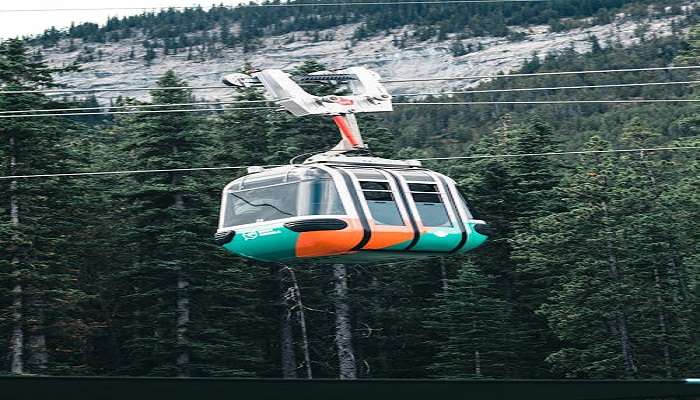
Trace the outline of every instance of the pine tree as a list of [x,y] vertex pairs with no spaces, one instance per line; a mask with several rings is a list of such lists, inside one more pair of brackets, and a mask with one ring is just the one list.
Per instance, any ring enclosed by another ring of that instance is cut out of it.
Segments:
[[[619,376],[670,377],[686,374],[695,357],[688,324],[681,316],[690,312],[691,303],[687,298],[685,255],[682,246],[676,240],[670,212],[661,201],[663,163],[654,163],[654,169],[649,169],[651,161],[623,155],[617,160],[607,155],[596,159],[581,159],[572,176],[564,181],[561,190],[567,210],[537,220],[533,235],[539,238],[531,243],[531,250],[540,259],[549,259],[549,265],[560,265],[560,284],[540,310],[564,344],[563,348],[551,354],[548,359],[557,369],[568,376],[587,377],[615,377]],[[650,138],[638,121],[631,121],[624,135],[634,142]],[[608,144],[594,137],[587,148],[596,149],[610,148]],[[668,222],[661,227],[657,222],[661,220]],[[589,335],[579,335],[584,330]]]
[[688,35],[687,44],[688,46],[686,50],[677,56],[677,61],[683,64],[689,65],[693,65],[700,57],[700,24],[692,26]]
[[[542,307],[542,315],[546,316],[552,328],[564,342],[564,347],[549,356],[548,360],[568,376],[602,377],[611,376],[637,376],[639,366],[633,342],[634,333],[630,328],[632,299],[638,295],[635,286],[630,284],[630,273],[620,261],[620,246],[623,239],[616,228],[616,221],[622,209],[614,196],[614,186],[617,171],[610,157],[604,156],[598,159],[581,159],[577,172],[562,184],[562,195],[567,205],[567,211],[538,220],[536,226],[551,226],[549,235],[535,229],[534,234],[540,236],[541,241],[553,240],[565,258],[556,261],[561,265],[566,266],[560,287]],[[591,149],[603,149],[610,146],[599,139],[593,138],[587,147]],[[592,333],[583,337],[576,334],[577,330],[585,330]]]
[[[631,215],[624,220],[622,227],[626,228],[624,235],[628,240],[626,255],[628,262],[636,271],[643,272],[645,280],[642,284],[646,295],[645,301],[636,306],[647,310],[642,315],[647,316],[649,325],[645,330],[649,332],[640,341],[648,358],[643,361],[649,369],[648,374],[668,378],[681,375],[681,371],[693,365],[696,355],[694,351],[686,351],[691,345],[691,329],[681,316],[689,314],[692,304],[687,297],[688,266],[686,259],[693,254],[693,249],[686,246],[684,238],[678,236],[678,230],[674,225],[674,215],[681,210],[667,205],[667,195],[677,183],[676,169],[681,166],[674,160],[663,159],[657,154],[640,153],[623,158],[628,167],[621,183],[629,188],[627,208]],[[640,148],[653,146],[660,138],[660,134],[652,130],[639,118],[633,118],[624,128],[621,139],[627,146]],[[670,221],[661,226],[657,221]]]
[[[296,361],[296,350],[294,344],[294,322],[296,313],[291,310],[295,308],[292,300],[297,299],[295,290],[289,280],[289,274],[285,269],[275,265],[268,265],[241,260],[219,249],[217,250],[227,263],[244,272],[248,283],[248,289],[243,292],[247,294],[247,301],[258,306],[248,309],[249,314],[242,314],[243,319],[253,318],[258,328],[250,332],[249,325],[241,332],[260,338],[266,338],[267,345],[264,354],[258,354],[256,371],[266,376],[297,377],[297,370],[301,375],[301,368]],[[232,106],[217,117],[214,123],[214,138],[216,145],[211,155],[213,163],[225,165],[256,165],[263,164],[263,157],[268,151],[269,111],[239,110],[235,109],[241,107],[257,107],[262,105],[257,103],[247,104],[243,103]],[[259,102],[265,99],[258,90],[246,89],[236,93],[236,101],[249,102]],[[230,181],[244,175],[245,171],[230,170],[225,172],[226,179],[220,181],[220,187],[211,195],[219,198],[221,188]],[[280,337],[280,343],[270,339]],[[246,66],[244,70],[249,70],[251,66]],[[279,358],[279,366],[274,365]]]
[[[544,300],[551,289],[552,281],[552,273],[539,270],[537,261],[530,260],[527,254],[533,221],[539,217],[548,215],[559,207],[554,191],[559,179],[552,159],[541,157],[521,156],[508,161],[508,169],[513,185],[512,190],[509,194],[513,205],[517,207],[516,214],[512,220],[513,235],[509,240],[512,247],[511,260],[514,269],[513,292],[515,323],[520,333],[520,339],[528,346],[519,355],[519,360],[533,366],[539,366],[539,371],[533,368],[532,374],[548,375],[542,364],[545,354],[556,345],[542,318],[537,317],[534,312]],[[516,154],[529,154],[554,151],[553,128],[535,116],[529,119],[519,131],[515,131],[511,151]]]
[[448,280],[446,289],[438,294],[434,303],[427,313],[431,317],[426,322],[426,326],[439,338],[434,344],[437,350],[435,361],[430,367],[436,377],[450,379],[481,378],[499,378],[512,375],[514,334],[510,325],[511,306],[498,297],[490,277],[486,276],[467,260],[461,267],[456,278]]
[[[79,291],[68,288],[65,284],[76,278],[76,270],[62,263],[61,247],[67,242],[63,232],[76,226],[61,219],[59,210],[67,208],[73,193],[56,179],[40,181],[12,179],[2,181],[0,216],[0,244],[5,251],[0,256],[0,284],[3,288],[2,313],[11,317],[2,321],[4,343],[8,344],[9,372],[14,374],[31,373],[46,373],[59,370],[62,365],[71,364],[71,359],[56,360],[50,365],[50,358],[58,353],[53,350],[62,346],[68,332],[62,332],[59,327],[67,322],[60,307],[73,305],[81,295]],[[0,153],[5,161],[3,176],[54,172],[63,169],[71,161],[70,138],[79,126],[67,120],[49,118],[45,119],[7,119],[0,127]],[[49,68],[43,61],[32,56],[20,40],[9,40],[0,44],[0,85],[11,90],[38,89],[42,87],[54,87],[52,73],[74,70],[74,66],[62,69]],[[58,108],[65,105],[50,100],[39,94],[0,95],[0,109],[15,110]],[[66,346],[63,355],[71,354],[78,349]]]
[[[186,176],[179,173],[133,177],[133,187],[120,192],[129,225],[122,239],[132,255],[131,265],[124,269],[119,278],[128,281],[133,289],[125,298],[130,301],[130,315],[123,315],[123,327],[129,337],[122,346],[128,354],[124,372],[135,374],[178,375],[237,375],[250,373],[256,369],[251,360],[256,360],[254,345],[246,353],[240,352],[242,329],[238,324],[244,323],[246,314],[240,315],[249,305],[239,294],[246,275],[240,272],[240,264],[229,265],[210,240],[215,220],[221,183],[208,187],[213,182],[205,176]],[[210,160],[214,141],[199,128],[204,120],[191,114],[145,115],[124,118],[116,128],[129,134],[121,147],[136,163],[133,168],[181,168],[191,166],[194,160]],[[192,102],[191,94],[185,90],[153,91],[152,100],[160,105]],[[171,70],[158,81],[159,86],[187,86]],[[221,304],[215,311],[202,308],[197,304]],[[228,357],[218,357],[220,363],[212,362],[213,354],[227,353]]]
[[[379,157],[390,158],[395,157],[397,147],[396,142],[396,135],[383,125],[382,120],[378,117],[369,115],[358,118],[358,123],[363,141],[373,155]],[[332,132],[328,135],[332,135]]]
[[155,50],[151,47],[147,47],[146,52],[143,59],[144,59],[145,65],[150,66],[153,60],[157,58],[157,56]]
[[[548,271],[537,269],[537,260],[530,259],[526,252],[533,219],[546,215],[557,207],[553,190],[558,178],[550,161],[533,155],[513,158],[496,158],[465,164],[449,165],[444,171],[456,178],[460,187],[464,188],[466,200],[473,205],[476,217],[487,221],[494,231],[487,245],[478,251],[479,257],[473,260],[476,266],[492,277],[501,298],[513,306],[509,328],[517,334],[518,342],[510,350],[517,354],[508,370],[514,377],[525,378],[549,376],[549,369],[544,360],[549,352],[556,348],[556,342],[542,318],[535,315],[535,311],[546,298],[551,288],[553,276]],[[535,117],[521,123],[514,123],[508,116],[500,121],[500,126],[489,136],[485,136],[475,148],[476,153],[487,154],[530,154],[553,150],[552,129]]]
[[[231,110],[224,109],[224,113],[216,121],[217,139],[220,143],[219,150],[214,155],[214,160],[230,165],[251,165],[260,164],[262,160],[260,155],[268,153],[268,140],[267,133],[270,128],[270,122],[268,121],[269,111],[257,110],[239,110],[235,108],[259,107],[265,104],[257,104],[265,99],[257,89],[246,89],[237,93],[234,101],[242,101],[244,103],[233,105]],[[248,104],[244,102],[253,102]]]
[[459,57],[465,55],[469,53],[463,44],[460,40],[456,40],[451,43],[450,47],[450,51],[454,57]]
[[396,263],[358,266],[349,267],[350,274],[348,282],[354,329],[353,343],[358,369],[358,376],[365,378],[406,378],[427,377],[429,372],[427,368],[433,361],[435,349],[428,340],[433,334],[423,323],[430,314],[426,303],[440,288],[440,274],[434,262],[405,261]]

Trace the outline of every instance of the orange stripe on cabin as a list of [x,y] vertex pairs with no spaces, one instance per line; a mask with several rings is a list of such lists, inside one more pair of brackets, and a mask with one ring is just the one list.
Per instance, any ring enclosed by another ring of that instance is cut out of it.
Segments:
[[362,238],[364,233],[361,225],[358,220],[344,219],[348,223],[348,227],[342,230],[334,231],[324,231],[304,232],[300,234],[296,244],[296,256],[301,258],[308,257],[314,257],[336,255],[350,252],[353,247],[359,243]]

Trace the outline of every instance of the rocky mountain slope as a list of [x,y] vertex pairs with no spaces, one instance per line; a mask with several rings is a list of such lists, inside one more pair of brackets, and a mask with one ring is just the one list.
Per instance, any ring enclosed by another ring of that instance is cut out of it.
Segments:
[[[143,60],[146,50],[142,45],[145,37],[136,37],[116,43],[85,43],[63,40],[55,47],[42,50],[44,57],[53,65],[64,65],[72,62],[82,54],[90,54],[93,60],[83,63],[82,71],[61,76],[57,80],[73,88],[102,89],[125,87],[150,87],[167,70],[173,69],[193,86],[219,86],[222,75],[239,70],[246,62],[257,68],[291,68],[307,60],[314,60],[333,68],[354,65],[362,65],[377,71],[382,77],[395,79],[466,75],[489,75],[517,69],[536,54],[540,56],[569,49],[582,53],[590,51],[594,36],[602,47],[613,45],[630,46],[646,38],[679,34],[671,27],[686,17],[682,15],[641,21],[630,21],[619,16],[613,23],[552,33],[547,25],[539,25],[526,28],[511,27],[512,31],[519,32],[518,37],[476,37],[460,40],[454,33],[444,41],[406,42],[402,49],[395,45],[396,38],[410,36],[411,26],[362,40],[352,40],[357,24],[344,25],[331,31],[313,32],[300,32],[263,38],[261,48],[245,53],[240,49],[218,48],[216,57],[183,53],[167,55],[157,51],[156,58],[147,63]],[[390,90],[395,93],[414,91],[436,92],[476,85],[476,81],[433,82],[392,84]],[[205,99],[223,99],[232,93],[227,89],[211,89],[196,91],[197,97]],[[98,99],[106,101],[118,95],[113,92],[96,92]],[[456,56],[453,48],[458,41],[469,53]],[[130,96],[144,99],[149,95],[145,92],[131,92]],[[331,32],[334,40],[318,41]],[[691,3],[687,7],[695,7],[698,3]]]

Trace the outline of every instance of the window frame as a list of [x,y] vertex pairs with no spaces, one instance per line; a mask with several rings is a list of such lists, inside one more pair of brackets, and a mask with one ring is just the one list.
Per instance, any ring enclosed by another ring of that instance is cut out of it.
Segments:
[[[406,174],[418,171],[404,170],[397,171],[403,186],[413,214],[416,221],[421,227],[437,229],[442,228],[451,229],[459,227],[459,219],[462,215],[455,215],[453,209],[450,205],[450,197],[448,194],[450,180],[445,176],[429,170],[421,170],[420,172],[427,174],[431,181],[422,180],[422,181],[407,179]],[[451,226],[427,226],[424,222],[412,193],[423,193],[438,194],[441,200],[447,214]],[[436,186],[438,192],[423,192],[410,190],[410,184],[431,184]],[[439,177],[443,177],[448,184],[447,188]],[[458,213],[460,212],[459,206],[455,205]]]
[[[379,168],[368,167],[369,168],[348,167],[342,169],[351,176],[354,187],[364,212],[368,220],[377,227],[391,227],[410,228],[411,225],[409,215],[408,204],[404,204],[400,192],[403,188],[398,187],[392,177],[384,171]],[[369,203],[364,194],[365,191],[376,192],[386,192],[390,193],[399,213],[403,225],[389,225],[380,223],[376,220],[369,207]],[[379,190],[365,189],[361,187],[361,182],[376,182],[387,183],[390,190]],[[365,172],[370,171],[379,174],[383,178],[360,178],[354,171],[360,171]]]
[[[227,199],[227,207],[224,211],[225,213],[230,215],[228,211],[233,211],[228,208],[231,204],[231,202],[235,202],[233,193],[240,196],[241,193],[246,193],[287,186],[290,187],[293,185],[298,185],[303,181],[299,180],[300,181],[287,182],[247,189],[239,190],[234,190],[236,189],[226,191],[224,195]],[[295,209],[291,212],[289,216],[282,218],[278,218],[261,221],[257,221],[230,225],[230,227],[266,223],[291,218],[300,217],[300,215],[296,215],[296,201],[298,201],[298,193],[295,202]],[[282,211],[286,213],[287,210],[282,209],[273,204],[271,208]],[[250,204],[251,199],[246,199],[242,202]],[[299,187],[297,186],[292,190],[298,191]],[[238,215],[234,213],[231,217]],[[263,207],[263,205],[259,205],[259,207]],[[224,223],[226,218],[224,216]]]
[[[455,228],[455,222],[450,214],[450,207],[448,207],[449,197],[445,195],[447,194],[442,192],[437,180],[435,182],[427,183],[418,183],[425,185],[431,185],[435,187],[435,191],[415,191],[411,189],[411,184],[415,184],[419,182],[407,182],[407,186],[409,189],[409,194],[416,207],[417,214],[416,216],[424,227],[435,228]],[[439,225],[427,224],[419,206],[419,203],[430,203],[432,202],[419,201],[415,198],[414,194],[425,194],[437,196],[439,201],[432,204],[438,204],[443,208],[445,216],[446,216],[448,225]]]
[[[222,194],[217,232],[223,232],[233,230],[236,228],[253,226],[257,224],[282,223],[297,220],[301,218],[320,217],[327,217],[346,218],[352,214],[354,207],[349,202],[347,198],[348,194],[344,181],[331,168],[317,167],[306,167],[305,170],[310,170],[317,169],[327,174],[328,178],[322,178],[332,182],[340,201],[341,205],[345,212],[345,214],[298,215],[259,222],[253,222],[226,226],[225,222],[231,196],[231,192],[244,192],[285,185],[300,184],[305,181],[315,181],[319,178],[313,178],[290,180],[289,175],[299,169],[291,169],[274,173],[266,171],[260,174],[248,175],[241,177],[230,182],[223,189]],[[245,188],[245,181],[250,179],[259,180],[282,178],[282,182],[251,188]]]

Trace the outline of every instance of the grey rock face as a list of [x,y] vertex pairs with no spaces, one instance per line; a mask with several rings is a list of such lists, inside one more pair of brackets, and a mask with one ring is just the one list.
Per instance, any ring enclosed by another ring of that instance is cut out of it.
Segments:
[[[210,59],[195,54],[192,60],[187,60],[187,52],[165,56],[159,51],[156,59],[148,66],[142,61],[145,50],[140,43],[145,39],[138,37],[116,43],[97,44],[76,42],[76,47],[81,50],[85,46],[101,51],[103,60],[85,63],[83,71],[59,76],[57,80],[73,88],[90,89],[133,87],[153,87],[158,78],[172,68],[192,86],[221,86],[220,79],[224,74],[237,71],[247,62],[256,68],[292,68],[307,60],[314,60],[333,68],[352,66],[364,66],[378,72],[383,78],[390,79],[484,75],[492,75],[517,69],[535,54],[544,55],[570,48],[582,54],[591,49],[590,36],[595,35],[602,46],[617,42],[627,47],[640,41],[635,32],[641,23],[619,20],[611,24],[553,33],[545,26],[512,29],[525,33],[525,39],[513,42],[503,37],[478,37],[461,40],[465,47],[471,46],[476,51],[454,58],[448,47],[457,39],[453,37],[444,42],[432,41],[408,44],[401,50],[392,44],[393,37],[411,31],[412,27],[405,27],[387,36],[377,36],[352,43],[352,34],[357,25],[346,25],[332,31],[336,40],[313,42],[311,32],[297,32],[287,35],[263,38],[263,47],[253,52],[244,53],[239,49],[220,48],[220,57]],[[479,79],[466,81],[416,82],[387,85],[392,93],[420,92],[436,92],[459,89],[477,85]],[[43,50],[45,58],[53,65],[68,64],[77,58],[79,51],[67,52],[68,42],[61,42],[57,48]],[[683,16],[647,20],[647,36],[671,36],[671,23]],[[233,93],[228,89],[209,89],[195,91],[197,98],[209,100],[227,99]],[[106,101],[121,94],[141,99],[148,99],[148,91],[135,92],[96,92],[98,99]],[[128,60],[128,55],[133,47],[136,53],[134,60]],[[289,44],[291,34],[295,40]]]

